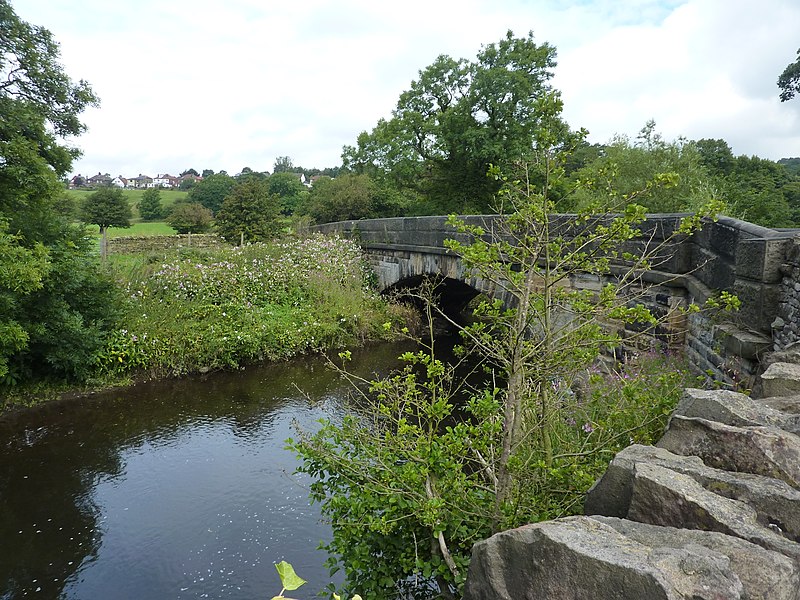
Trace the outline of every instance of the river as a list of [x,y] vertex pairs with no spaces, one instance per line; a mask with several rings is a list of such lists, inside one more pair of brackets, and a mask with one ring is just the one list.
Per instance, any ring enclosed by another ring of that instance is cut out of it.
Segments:
[[[273,564],[286,559],[309,584],[291,594],[294,598],[311,598],[331,580],[323,564],[327,556],[316,547],[330,536],[330,526],[321,522],[318,506],[310,506],[307,497],[308,480],[295,474],[296,457],[284,448],[284,440],[294,434],[294,424],[311,429],[319,418],[344,411],[348,387],[317,356],[285,363],[250,367],[242,371],[143,384],[82,399],[49,403],[36,408],[0,416],[0,600],[24,598],[94,600],[168,600],[201,598],[262,599],[278,595],[281,585]],[[404,347],[388,344],[353,352],[355,370],[365,375],[387,370]]]

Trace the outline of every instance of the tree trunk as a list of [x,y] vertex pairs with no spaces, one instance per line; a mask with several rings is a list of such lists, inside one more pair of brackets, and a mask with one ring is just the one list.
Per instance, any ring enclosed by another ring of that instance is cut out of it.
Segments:
[[107,258],[107,227],[103,226],[100,226],[101,239],[100,244],[100,253],[101,261],[105,262]]

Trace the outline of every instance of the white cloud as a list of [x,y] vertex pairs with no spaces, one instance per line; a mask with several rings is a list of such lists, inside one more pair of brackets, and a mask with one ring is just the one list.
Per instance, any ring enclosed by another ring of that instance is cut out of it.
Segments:
[[509,28],[520,36],[533,29],[537,41],[555,44],[560,54],[554,85],[564,93],[565,116],[572,126],[590,129],[592,141],[605,142],[616,133],[634,135],[652,117],[665,137],[724,138],[736,152],[771,158],[800,155],[800,100],[780,104],[775,82],[780,71],[794,59],[800,22],[800,5],[794,0],[607,0],[407,1],[403,5],[362,0],[267,3],[260,0],[82,0],[17,0],[13,5],[22,18],[50,29],[62,46],[62,59],[70,75],[90,81],[103,104],[84,115],[90,131],[74,142],[85,151],[75,171],[132,174],[209,168],[236,172],[246,165],[257,170],[270,169],[276,156],[289,154],[297,165],[325,167],[339,164],[342,145],[354,143],[358,134],[390,114],[400,93],[439,54],[473,59],[482,44],[498,41]]

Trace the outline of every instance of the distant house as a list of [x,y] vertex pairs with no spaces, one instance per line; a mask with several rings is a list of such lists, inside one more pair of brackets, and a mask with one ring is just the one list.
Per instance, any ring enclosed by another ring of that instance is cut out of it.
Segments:
[[120,175],[112,179],[111,184],[115,186],[120,188],[124,188],[128,187],[129,180],[125,178]]
[[153,182],[153,178],[142,174],[139,174],[138,176],[130,179],[130,187],[138,189],[148,188],[146,187]]
[[93,176],[88,179],[88,185],[93,186],[106,186],[111,185],[112,181],[112,177],[108,174],[97,173],[99,174]]
[[82,174],[78,174],[70,179],[69,184],[69,188],[72,189],[80,188],[85,186],[87,182],[86,178],[81,175]]
[[172,176],[168,174],[159,174],[153,179],[152,186],[147,186],[150,187],[177,188],[179,184],[179,178]]
[[[196,183],[199,181],[202,181],[203,178],[201,176],[197,176],[189,173],[179,177],[177,187],[181,187],[182,184],[186,181],[190,181]],[[185,189],[184,187],[180,189]]]

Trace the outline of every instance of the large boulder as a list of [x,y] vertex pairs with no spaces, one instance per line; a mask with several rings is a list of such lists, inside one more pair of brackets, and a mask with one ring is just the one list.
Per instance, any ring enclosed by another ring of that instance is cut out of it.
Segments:
[[800,582],[796,564],[785,557],[747,542],[712,532],[670,530],[639,524],[621,525],[614,520],[585,517],[573,517],[523,527],[501,533],[475,544],[463,600],[544,600],[674,600],[797,599]]
[[[610,526],[627,538],[652,547],[662,547],[679,548],[692,544],[699,545],[728,556],[731,561],[731,566],[742,582],[746,597],[755,600],[768,600],[774,598],[800,598],[800,566],[793,560],[753,546],[751,543],[725,535],[711,532],[656,526],[617,518],[596,516],[593,519]],[[775,563],[764,569],[764,561],[774,559]]]
[[773,362],[761,376],[761,394],[764,397],[779,396],[790,396],[800,394],[800,364],[796,364],[787,362]]
[[690,417],[699,418],[735,426],[774,426],[795,433],[800,432],[800,415],[782,412],[744,394],[728,390],[703,390],[702,389],[685,389],[674,414]]
[[699,457],[705,464],[719,469],[757,474],[781,480],[800,490],[800,437],[775,427],[736,427],[698,418],[689,418],[674,414],[667,430],[657,445],[676,454]]
[[791,396],[779,396],[759,399],[762,404],[769,407],[782,412],[796,415],[800,414],[800,395],[795,395]]
[[[636,475],[636,467],[640,464],[654,465],[690,477],[705,490],[728,499],[734,499],[745,503],[755,511],[758,524],[796,540],[800,539],[800,490],[795,490],[783,481],[758,475],[725,471],[707,466],[698,457],[676,455],[662,448],[638,445],[632,445],[619,452],[612,461],[605,473],[588,492],[585,504],[585,514],[628,518]],[[662,498],[659,502],[667,503],[667,498]]]
[[723,497],[706,490],[691,477],[652,464],[640,463],[636,465],[628,518],[643,523],[709,531],[715,531],[740,538],[781,553],[800,562],[800,545],[786,538],[781,530],[762,526],[758,521],[758,515],[752,507],[740,501]]

